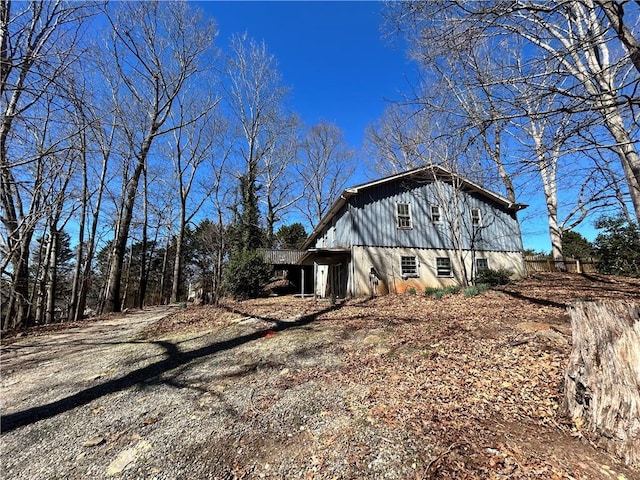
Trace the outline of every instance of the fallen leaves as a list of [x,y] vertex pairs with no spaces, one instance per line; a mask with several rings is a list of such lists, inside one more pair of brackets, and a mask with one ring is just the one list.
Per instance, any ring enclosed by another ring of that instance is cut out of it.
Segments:
[[[341,434],[332,433],[314,446],[318,458],[340,454],[340,460],[357,470],[376,466],[372,438],[352,442],[352,437],[372,431],[403,431],[423,444],[412,467],[416,478],[517,478],[574,479],[605,478],[599,465],[589,456],[563,425],[561,384],[570,348],[570,327],[564,306],[586,295],[597,297],[600,290],[607,298],[640,296],[640,282],[629,280],[601,290],[595,281],[581,277],[555,274],[511,285],[470,298],[455,294],[439,300],[418,296],[386,296],[364,301],[357,299],[346,302],[338,308],[326,311],[326,303],[286,298],[257,300],[225,305],[224,315],[207,309],[191,317],[180,311],[180,318],[171,321],[195,327],[199,322],[229,322],[235,318],[257,318],[269,323],[270,319],[290,320],[319,312],[308,326],[281,331],[269,326],[262,337],[271,341],[258,343],[242,355],[261,355],[271,361],[265,364],[265,377],[272,368],[277,377],[270,385],[286,392],[299,386],[313,384],[328,391],[342,392],[341,422],[348,418],[353,423]],[[333,479],[331,461],[311,463],[306,458],[297,477]],[[256,389],[255,415],[280,405],[281,397],[265,397]],[[337,413],[322,408],[322,425],[329,425]],[[288,352],[287,360],[280,360],[278,353]],[[292,431],[287,438],[295,438],[299,432]],[[244,473],[250,467],[239,465]]]

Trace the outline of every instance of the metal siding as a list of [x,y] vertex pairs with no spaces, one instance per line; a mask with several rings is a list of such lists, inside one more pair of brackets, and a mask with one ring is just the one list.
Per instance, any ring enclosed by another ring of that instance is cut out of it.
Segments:
[[[441,224],[434,224],[430,221],[429,206],[433,203],[441,206],[443,220],[446,216],[445,209],[450,209],[456,196],[454,187],[447,183],[427,183],[403,180],[379,185],[365,191],[350,199],[351,208],[344,207],[336,217],[336,240],[334,246],[347,246],[356,245],[454,249],[455,245],[451,237],[450,229],[446,221]],[[462,248],[468,249],[472,247],[470,230],[472,208],[480,208],[482,220],[481,239],[475,243],[474,249],[501,251],[522,251],[522,244],[518,222],[512,212],[503,209],[475,193],[459,192],[459,202],[464,235]],[[411,203],[412,229],[398,229],[396,219],[396,205],[399,201]]]

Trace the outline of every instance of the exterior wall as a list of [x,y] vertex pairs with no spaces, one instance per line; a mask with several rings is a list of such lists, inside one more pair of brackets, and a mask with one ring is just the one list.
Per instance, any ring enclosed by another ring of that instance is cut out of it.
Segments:
[[[375,294],[380,295],[391,293],[403,293],[409,288],[413,287],[418,292],[422,292],[425,287],[439,287],[461,283],[464,275],[460,262],[456,262],[457,252],[444,249],[427,249],[400,247],[371,247],[357,246],[352,248],[352,260],[353,266],[351,270],[353,277],[351,281],[354,296],[365,296],[371,293],[369,278],[369,274],[372,267],[376,270],[379,279]],[[524,274],[524,264],[522,252],[475,251],[475,258],[487,258],[489,268],[494,269],[504,268],[514,272],[514,278],[521,278]],[[400,260],[402,256],[417,256],[418,270],[418,276],[414,278],[403,278],[401,274]],[[436,271],[436,257],[450,257],[453,273],[453,277],[438,277]],[[468,272],[471,272],[472,252],[466,251],[464,260]]]
[[[464,249],[520,252],[523,248],[519,225],[515,213],[507,210],[473,192],[466,192],[458,190],[446,182],[418,182],[405,179],[372,187],[349,199],[348,204],[335,216],[334,220],[316,239],[315,246],[319,248],[348,247],[354,245],[455,249],[460,240]],[[397,227],[396,206],[398,202],[410,203],[412,228],[402,229]],[[475,230],[471,225],[471,209],[480,209],[483,227]],[[430,205],[440,205],[443,222],[432,223],[430,213]],[[460,231],[458,235],[451,234],[456,229]]]
[[327,289],[327,285],[329,270],[329,265],[315,265],[316,272],[316,276],[315,289],[315,295],[322,298],[326,296]]

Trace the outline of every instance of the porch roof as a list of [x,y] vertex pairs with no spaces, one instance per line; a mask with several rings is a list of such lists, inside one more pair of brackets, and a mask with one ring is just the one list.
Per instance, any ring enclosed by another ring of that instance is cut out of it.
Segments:
[[320,264],[334,264],[339,263],[344,260],[348,260],[351,256],[351,252],[350,248],[313,248],[307,250],[303,256],[300,259],[298,263],[302,265],[311,265],[316,262]]

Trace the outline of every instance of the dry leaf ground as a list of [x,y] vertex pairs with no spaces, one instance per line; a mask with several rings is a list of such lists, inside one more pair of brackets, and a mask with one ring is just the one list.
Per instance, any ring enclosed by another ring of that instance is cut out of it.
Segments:
[[153,321],[123,324],[120,335],[94,322],[87,341],[80,328],[76,336],[67,337],[69,353],[56,341],[65,331],[56,331],[2,345],[3,393],[2,474],[8,478],[151,478],[164,479],[315,478],[326,479],[519,478],[632,479],[640,476],[591,444],[562,414],[562,376],[570,348],[570,323],[565,308],[576,300],[612,298],[640,301],[640,280],[549,273],[467,299],[461,293],[437,299],[409,295],[350,300],[336,305],[323,301],[285,297],[226,304],[221,307],[191,307]]

